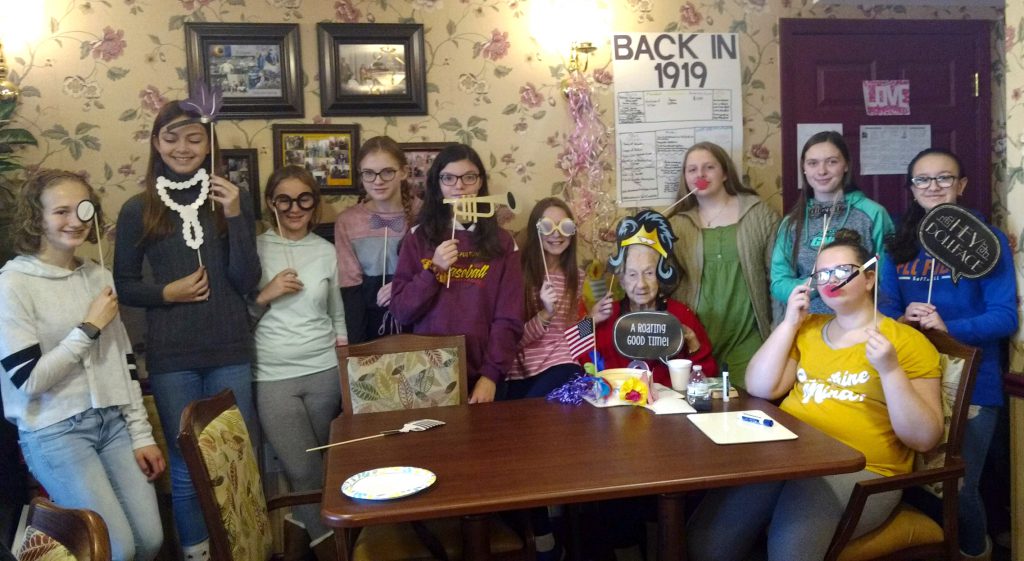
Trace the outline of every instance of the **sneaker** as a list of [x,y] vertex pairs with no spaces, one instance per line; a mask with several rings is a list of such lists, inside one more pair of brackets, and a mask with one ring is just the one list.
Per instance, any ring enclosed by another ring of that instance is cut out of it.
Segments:
[[991,561],[992,557],[993,544],[991,539],[986,535],[986,546],[984,551],[977,555],[968,555],[961,550],[960,552],[962,561]]
[[541,552],[542,551],[536,551],[536,561],[561,561],[564,557],[565,551],[561,546],[556,544],[553,549]]

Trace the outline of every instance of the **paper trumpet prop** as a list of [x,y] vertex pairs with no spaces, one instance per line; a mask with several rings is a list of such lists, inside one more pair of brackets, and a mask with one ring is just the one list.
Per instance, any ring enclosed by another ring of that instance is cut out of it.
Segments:
[[[452,205],[453,211],[457,218],[463,219],[475,222],[479,218],[493,217],[499,204],[506,204],[512,212],[516,212],[516,200],[511,192],[504,195],[493,195],[478,197],[448,198],[443,198],[443,203]],[[482,210],[480,205],[487,205],[487,210]]]

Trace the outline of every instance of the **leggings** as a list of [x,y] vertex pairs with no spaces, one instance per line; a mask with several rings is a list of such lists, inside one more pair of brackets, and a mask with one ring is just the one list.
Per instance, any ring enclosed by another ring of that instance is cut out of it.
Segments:
[[[275,381],[262,381],[255,384],[256,403],[260,421],[265,437],[273,447],[283,466],[287,480],[293,491],[303,491],[321,489],[323,482],[323,452],[307,453],[306,449],[326,444],[329,438],[330,423],[339,414],[341,398],[338,368],[333,367],[318,373]],[[315,539],[329,532],[320,519],[319,504],[297,506],[294,510],[296,519],[304,524],[311,537]]]
[[[691,561],[739,561],[745,559],[767,527],[769,561],[820,561],[826,553],[856,481],[881,477],[873,472],[864,471],[806,479],[761,483],[710,491],[687,526],[687,547]],[[896,491],[870,496],[853,536],[859,536],[881,525],[899,502],[902,493]]]

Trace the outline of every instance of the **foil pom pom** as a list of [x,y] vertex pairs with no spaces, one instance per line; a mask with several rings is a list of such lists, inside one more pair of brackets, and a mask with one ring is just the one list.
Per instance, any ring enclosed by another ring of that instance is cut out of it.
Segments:
[[578,405],[586,398],[593,400],[602,400],[610,394],[611,388],[607,381],[602,378],[591,376],[581,376],[573,379],[560,387],[553,390],[547,395],[546,400],[567,404]]

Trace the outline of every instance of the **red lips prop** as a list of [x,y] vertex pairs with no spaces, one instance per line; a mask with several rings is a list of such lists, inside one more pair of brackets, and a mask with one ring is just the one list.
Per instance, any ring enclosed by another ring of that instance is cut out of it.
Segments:
[[703,178],[699,178],[694,182],[694,186],[699,190],[703,190],[707,189],[710,184],[709,181]]

